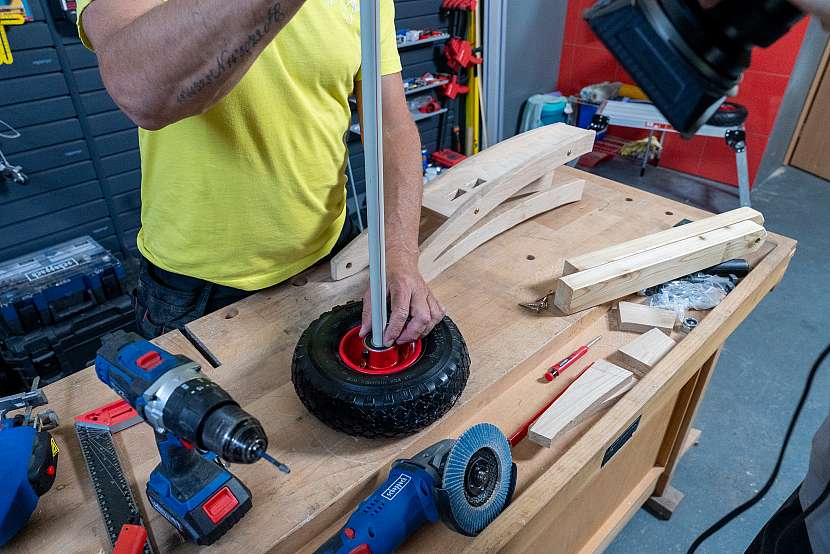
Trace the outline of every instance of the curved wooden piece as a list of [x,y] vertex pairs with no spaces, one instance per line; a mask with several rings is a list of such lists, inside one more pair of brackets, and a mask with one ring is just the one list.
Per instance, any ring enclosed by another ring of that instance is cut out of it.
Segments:
[[[420,268],[425,280],[430,281],[459,260],[489,240],[530,218],[568,203],[579,201],[582,197],[584,179],[573,179],[561,184],[504,205],[498,213],[494,213],[472,229],[436,259],[430,261],[422,254]],[[437,230],[436,234],[442,232],[443,227]]]
[[[440,255],[505,201],[513,197],[549,190],[553,186],[552,175],[556,168],[592,150],[595,132],[562,124],[554,124],[527,132],[502,142],[453,167],[427,185],[423,198],[423,207],[449,219],[421,245],[422,263],[429,267]],[[368,266],[368,235],[364,232],[333,257],[331,263],[331,275],[334,280],[341,280],[359,272]]]

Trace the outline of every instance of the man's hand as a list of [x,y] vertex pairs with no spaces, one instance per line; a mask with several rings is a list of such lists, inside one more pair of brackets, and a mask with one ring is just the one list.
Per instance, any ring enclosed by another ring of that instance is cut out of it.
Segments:
[[[387,286],[391,303],[391,313],[383,339],[385,345],[390,346],[395,343],[408,343],[425,336],[442,320],[445,314],[445,309],[433,295],[417,267],[417,258],[414,262],[411,257],[403,258],[397,257],[387,258]],[[363,301],[362,326],[360,332],[361,337],[366,336],[371,330],[371,305],[370,292],[367,288]]]

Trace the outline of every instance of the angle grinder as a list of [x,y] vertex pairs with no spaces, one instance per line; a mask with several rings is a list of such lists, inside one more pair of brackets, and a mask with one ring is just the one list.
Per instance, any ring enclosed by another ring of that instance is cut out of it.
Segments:
[[317,554],[382,554],[395,550],[411,535],[427,522],[434,523],[440,519],[452,530],[468,536],[475,536],[490,524],[508,505],[515,489],[517,470],[512,458],[508,441],[497,427],[488,423],[480,423],[468,429],[457,439],[446,439],[431,446],[410,459],[398,460],[392,466],[387,480],[358,506],[343,528],[317,550]]
[[805,14],[786,0],[722,0],[705,9],[698,0],[601,0],[585,13],[584,17],[596,35],[627,71],[676,130],[688,138],[707,122],[727,96],[735,95],[743,73],[750,65],[752,48],[768,47],[789,31]]

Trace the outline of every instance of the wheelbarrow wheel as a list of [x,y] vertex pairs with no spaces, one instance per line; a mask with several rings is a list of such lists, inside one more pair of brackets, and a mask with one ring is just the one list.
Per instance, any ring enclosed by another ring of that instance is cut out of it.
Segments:
[[363,371],[344,360],[341,344],[345,335],[361,324],[362,302],[353,302],[333,309],[314,321],[302,335],[295,349],[292,366],[292,380],[297,394],[306,408],[326,425],[350,435],[374,438],[403,436],[421,430],[442,417],[455,403],[465,387],[469,374],[470,358],[461,334],[452,320],[446,317],[425,337],[421,339],[420,350],[404,369],[377,373]]

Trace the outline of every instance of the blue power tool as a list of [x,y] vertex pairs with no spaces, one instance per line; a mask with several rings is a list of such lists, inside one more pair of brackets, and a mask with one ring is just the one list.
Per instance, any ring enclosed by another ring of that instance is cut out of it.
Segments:
[[[31,391],[6,397],[0,399],[0,451],[4,460],[0,465],[0,546],[4,545],[25,526],[35,509],[40,497],[52,487],[55,479],[59,449],[48,430],[57,426],[58,419],[54,411],[48,410],[32,416],[32,409],[47,404],[47,399],[42,389],[38,388],[39,378],[35,378]],[[7,417],[8,412],[25,409],[23,414]]]
[[513,462],[508,441],[497,427],[488,423],[479,423],[466,431],[456,440],[446,438],[409,459],[395,461],[386,481],[358,506],[344,527],[317,550],[317,554],[382,554],[394,551],[412,534],[426,523],[441,520],[451,529],[468,536],[475,536],[494,520],[511,501],[516,481],[516,466]]
[[228,462],[251,464],[263,458],[287,473],[288,468],[267,454],[268,439],[259,421],[239,407],[227,392],[205,376],[197,363],[183,356],[172,355],[135,334],[119,331],[104,338],[94,366],[99,378],[132,406],[154,430],[161,462],[153,471],[147,484],[147,494],[151,504],[189,540],[201,545],[212,544],[240,520],[251,507],[251,494],[248,488],[220,463],[220,458]]

